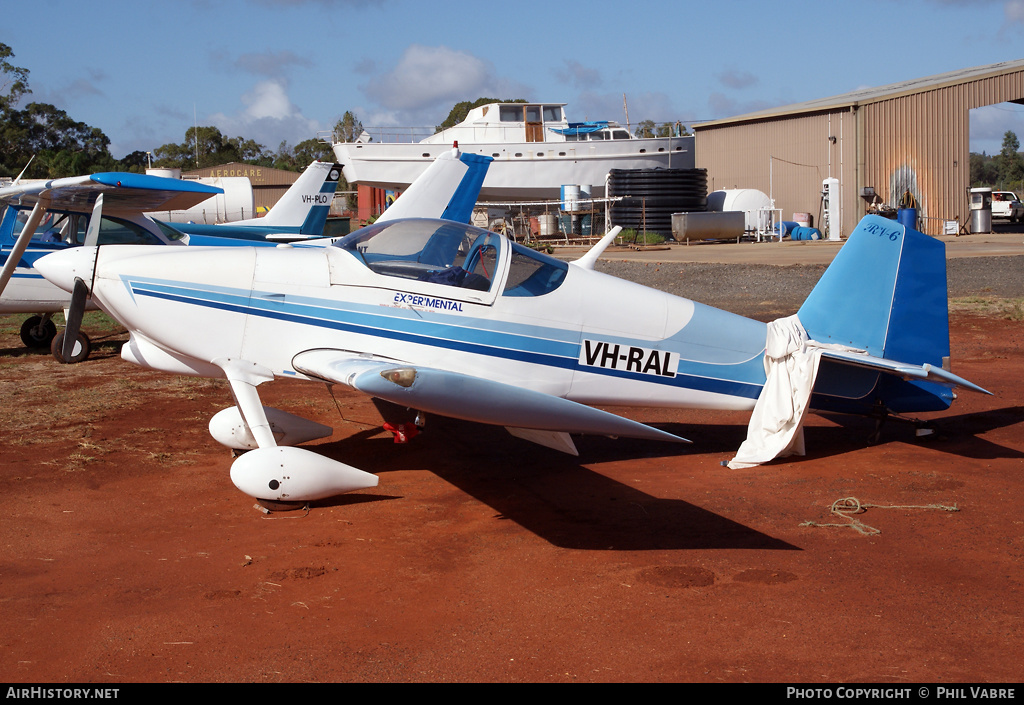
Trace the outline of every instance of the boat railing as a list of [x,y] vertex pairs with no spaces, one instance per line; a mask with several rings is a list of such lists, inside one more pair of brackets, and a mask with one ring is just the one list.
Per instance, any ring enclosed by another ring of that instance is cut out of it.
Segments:
[[[523,124],[517,123],[506,125],[495,123],[489,123],[485,125],[461,125],[438,133],[435,127],[407,127],[393,126],[364,128],[361,137],[351,141],[355,142],[388,143],[416,143],[439,134],[438,142],[463,141],[467,143],[481,143],[526,142],[526,130]],[[336,143],[345,141],[337,132],[322,132],[317,135],[322,141]],[[546,129],[542,132],[544,139],[535,141],[565,141],[561,135]]]

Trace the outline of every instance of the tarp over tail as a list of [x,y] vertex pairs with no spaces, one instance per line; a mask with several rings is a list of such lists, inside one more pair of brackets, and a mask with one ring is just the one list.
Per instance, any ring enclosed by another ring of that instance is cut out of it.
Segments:
[[[769,323],[765,359],[767,380],[752,414],[747,438],[729,467],[749,467],[787,454],[803,454],[802,420],[808,408],[858,413],[924,411],[947,409],[953,397],[951,385],[965,384],[977,391],[985,391],[949,373],[948,310],[944,243],[900,224],[877,216],[864,217],[795,316]],[[951,383],[911,380],[912,376],[935,378]]]

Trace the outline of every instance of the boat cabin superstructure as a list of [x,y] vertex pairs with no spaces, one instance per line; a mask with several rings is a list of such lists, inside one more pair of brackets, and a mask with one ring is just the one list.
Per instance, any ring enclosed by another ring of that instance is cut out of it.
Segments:
[[617,123],[608,121],[576,123],[568,123],[562,103],[492,103],[472,109],[461,123],[424,139],[420,143],[433,143],[450,144],[456,141],[467,144],[486,143],[532,143],[624,139],[632,139],[628,130]]

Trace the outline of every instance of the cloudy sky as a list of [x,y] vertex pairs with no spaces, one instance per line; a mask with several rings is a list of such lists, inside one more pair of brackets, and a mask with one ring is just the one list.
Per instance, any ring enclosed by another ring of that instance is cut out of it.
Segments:
[[[5,7],[0,40],[14,50],[13,64],[29,69],[33,100],[50,103],[107,134],[115,157],[181,140],[192,124],[216,125],[226,136],[252,138],[274,151],[283,142],[293,145],[329,129],[349,109],[367,126],[424,126],[440,124],[454,103],[486,96],[567,103],[568,118],[625,120],[624,97],[632,124],[644,119],[693,123],[981,65],[1024,58],[1024,0],[822,0],[773,3],[736,0],[697,3],[638,0],[622,2],[422,2],[402,0],[34,0]],[[972,151],[998,152],[1005,130],[1012,129],[1024,140],[1024,105],[1002,104],[971,112]]]

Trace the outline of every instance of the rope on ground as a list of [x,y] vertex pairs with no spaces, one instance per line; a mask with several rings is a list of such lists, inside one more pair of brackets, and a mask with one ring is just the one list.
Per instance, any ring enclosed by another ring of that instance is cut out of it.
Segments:
[[828,527],[851,528],[864,535],[876,535],[882,532],[878,529],[867,525],[853,516],[866,512],[867,508],[894,509],[931,509],[952,512],[960,511],[958,507],[938,504],[924,505],[882,505],[862,503],[855,496],[835,500],[831,506],[830,513],[845,519],[847,523],[820,523],[809,521],[800,524],[801,527]]

